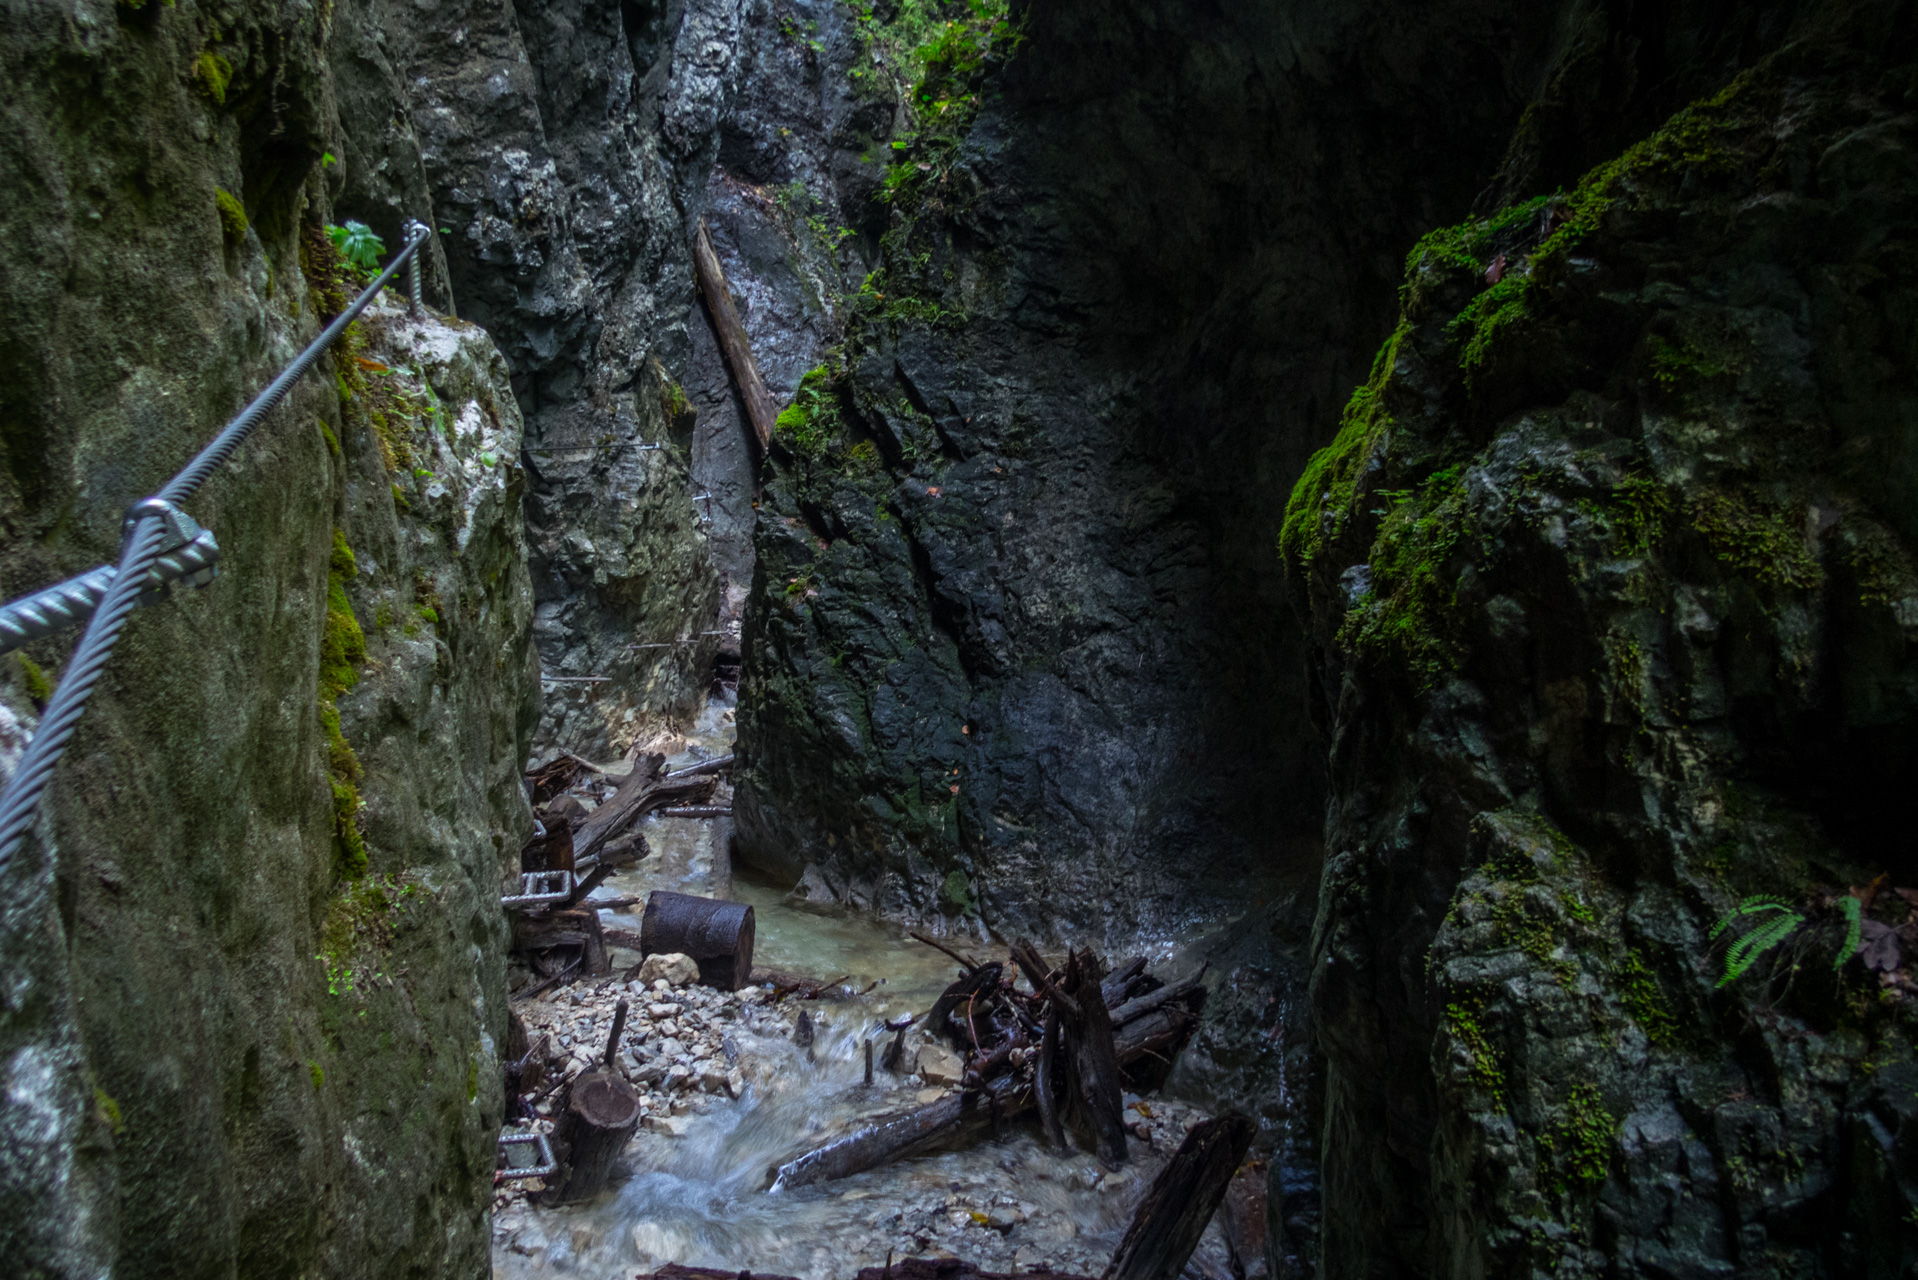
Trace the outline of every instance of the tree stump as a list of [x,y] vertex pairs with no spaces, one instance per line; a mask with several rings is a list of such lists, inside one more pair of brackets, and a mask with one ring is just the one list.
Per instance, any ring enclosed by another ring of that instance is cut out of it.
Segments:
[[603,1189],[613,1162],[637,1128],[641,1115],[640,1095],[628,1082],[608,1071],[591,1071],[576,1078],[569,1087],[567,1104],[555,1134],[560,1169],[549,1182],[541,1202],[572,1203],[589,1199]]
[[701,983],[724,990],[736,990],[747,982],[751,976],[754,939],[754,914],[751,905],[703,898],[658,889],[650,894],[641,924],[642,955],[681,953],[691,957],[698,964]]
[[1196,1125],[1146,1193],[1102,1280],[1176,1280],[1225,1196],[1230,1183],[1258,1130],[1255,1122],[1243,1116],[1231,1113]]

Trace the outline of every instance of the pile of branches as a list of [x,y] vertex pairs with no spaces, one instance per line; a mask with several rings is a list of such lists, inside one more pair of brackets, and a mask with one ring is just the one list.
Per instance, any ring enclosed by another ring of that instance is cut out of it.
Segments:
[[[950,1044],[964,1063],[958,1092],[904,1114],[880,1118],[852,1133],[771,1170],[774,1187],[789,1187],[842,1178],[1036,1111],[1047,1141],[1065,1150],[1069,1133],[1085,1138],[1103,1161],[1116,1166],[1127,1159],[1122,1093],[1157,1089],[1197,1024],[1205,1000],[1204,969],[1169,984],[1149,973],[1142,957],[1109,974],[1096,952],[1074,950],[1062,966],[1053,967],[1023,938],[1014,944],[1009,962],[979,963],[922,937],[961,963],[963,971],[922,1019],[922,1032]],[[894,1034],[882,1061],[891,1071],[902,1068],[908,1021],[889,1025]],[[1030,989],[1015,986],[1022,974]]]

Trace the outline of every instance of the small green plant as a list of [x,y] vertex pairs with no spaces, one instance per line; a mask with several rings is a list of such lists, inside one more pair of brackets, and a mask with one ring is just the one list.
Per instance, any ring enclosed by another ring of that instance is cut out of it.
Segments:
[[1733,911],[1714,925],[1709,936],[1715,940],[1730,933],[1736,925],[1739,930],[1726,949],[1722,975],[1715,986],[1723,988],[1742,976],[1764,955],[1780,945],[1804,924],[1806,916],[1781,899],[1759,895],[1745,898]]
[[1860,950],[1862,933],[1862,904],[1858,898],[1847,894],[1837,901],[1845,920],[1846,928],[1845,939],[1834,961],[1834,969],[1839,969]]
[[326,232],[341,256],[352,265],[368,272],[378,269],[379,256],[385,252],[382,239],[364,223],[354,220],[349,220],[340,225],[327,224]]

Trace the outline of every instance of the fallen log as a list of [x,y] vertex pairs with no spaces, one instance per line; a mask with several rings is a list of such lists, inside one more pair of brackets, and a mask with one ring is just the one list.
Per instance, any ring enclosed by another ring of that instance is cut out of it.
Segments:
[[666,817],[711,819],[731,816],[732,810],[726,806],[668,806],[658,810],[661,816]]
[[755,932],[753,907],[745,904],[702,898],[658,889],[650,894],[641,922],[642,955],[680,953],[690,956],[699,967],[701,983],[724,990],[736,990],[750,980]]
[[734,755],[728,754],[691,765],[679,770],[669,772],[664,775],[664,780],[673,781],[706,775],[730,769],[735,759]]
[[1110,1019],[1115,1027],[1136,1019],[1154,1010],[1183,997],[1201,986],[1207,968],[1203,966],[1195,974],[1128,1001],[1111,1010]]
[[710,776],[683,776],[676,779],[662,775],[664,756],[655,754],[638,761],[613,796],[575,824],[573,834],[573,855],[576,862],[582,862],[598,853],[601,848],[647,812],[670,805],[695,804],[708,798],[718,781]]
[[[995,1119],[1012,1119],[1037,1105],[1035,1088],[1019,1074],[1003,1076],[980,1089],[958,1092],[902,1115],[877,1121],[774,1168],[768,1172],[773,1189],[796,1187],[845,1177],[991,1125]],[[1152,1058],[1161,1058],[1185,1038],[1197,1020],[1197,1011],[1175,1003],[1157,1009],[1129,1025],[1115,1040],[1115,1055],[1120,1066],[1148,1067]],[[1188,993],[1187,999],[1203,1003],[1203,989]]]
[[768,453],[778,410],[764,384],[753,357],[750,341],[726,284],[725,277],[703,218],[695,231],[692,248],[697,279],[723,353],[745,405],[761,459]]
[[925,1019],[925,1027],[931,1034],[947,1036],[958,1051],[965,1052],[976,1045],[970,1027],[963,1028],[951,1022],[951,1014],[996,988],[1003,966],[994,962],[979,966],[947,987],[937,1000]]
[[[1091,1280],[1066,1273],[1035,1269],[1022,1272],[996,1273],[980,1269],[977,1264],[954,1258],[906,1259],[889,1263],[882,1267],[864,1267],[857,1272],[855,1280],[1021,1280],[1024,1276],[1046,1280]],[[724,1280],[742,1280],[739,1276],[728,1272]],[[769,1280],[755,1273],[754,1280]]]
[[1243,1116],[1230,1113],[1195,1125],[1176,1153],[1155,1179],[1138,1208],[1102,1280],[1177,1280],[1218,1208],[1258,1129],[1254,1122]]

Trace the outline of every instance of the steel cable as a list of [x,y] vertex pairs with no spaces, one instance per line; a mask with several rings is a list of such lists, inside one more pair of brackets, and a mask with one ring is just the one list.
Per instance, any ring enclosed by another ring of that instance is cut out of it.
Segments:
[[0,871],[4,871],[35,818],[38,803],[67,744],[76,729],[91,692],[144,585],[147,570],[158,557],[162,528],[158,513],[139,517],[124,545],[117,574],[91,619],[24,755],[0,797]]
[[161,554],[164,504],[177,505],[192,496],[257,426],[402,267],[413,260],[429,231],[416,223],[406,245],[387,268],[155,496],[131,507],[116,572],[71,656],[28,747],[0,796],[0,873],[4,872],[34,821],[39,802],[132,609],[147,586],[148,572]]

